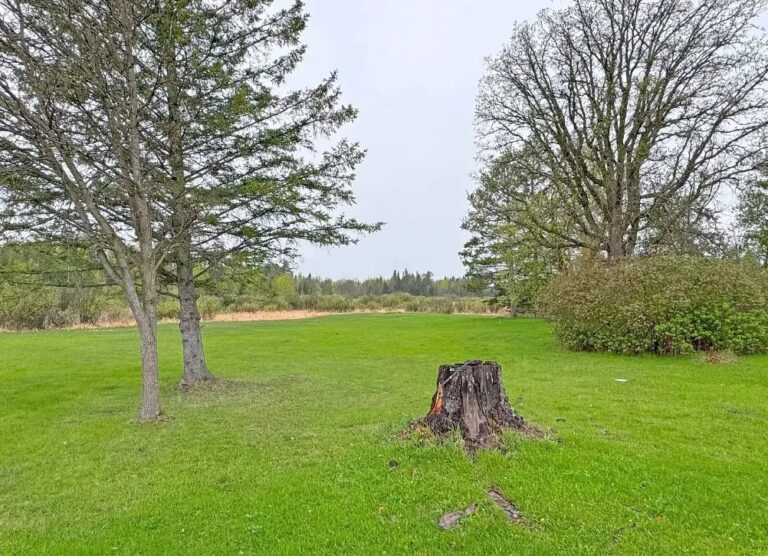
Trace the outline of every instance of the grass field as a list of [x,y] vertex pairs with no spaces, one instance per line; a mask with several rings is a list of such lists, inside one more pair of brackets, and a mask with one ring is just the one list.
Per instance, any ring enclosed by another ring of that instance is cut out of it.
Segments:
[[[157,425],[135,423],[139,395],[138,358],[135,331],[128,329],[0,334],[0,554],[619,554],[768,554],[768,357],[745,358],[738,365],[710,366],[688,358],[629,357],[567,353],[556,346],[546,323],[486,317],[402,314],[338,316],[296,321],[207,324],[204,330],[210,366],[221,377],[241,382],[206,392],[179,393],[180,351],[176,327],[163,324],[160,333],[164,404],[170,418]],[[438,364],[470,358],[496,359],[503,365],[507,390],[514,406],[530,421],[553,432],[547,441],[510,437],[510,453],[481,453],[473,463],[456,444],[424,447],[399,439],[396,432],[428,410]],[[527,518],[526,526],[511,525],[484,494],[492,484],[514,501]],[[462,508],[475,500],[480,509],[449,532],[435,525],[444,511]]]

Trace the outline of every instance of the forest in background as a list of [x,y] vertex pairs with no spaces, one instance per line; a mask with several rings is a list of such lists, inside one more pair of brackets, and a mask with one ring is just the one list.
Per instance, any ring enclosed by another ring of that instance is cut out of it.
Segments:
[[[237,313],[265,311],[303,310],[320,312],[391,311],[457,313],[496,312],[497,306],[482,299],[491,292],[473,291],[469,280],[462,277],[435,278],[432,272],[394,271],[390,277],[336,280],[292,272],[289,268],[276,265],[253,265],[233,262],[205,276],[200,283],[199,309],[204,319],[212,319],[219,313]],[[47,243],[30,244],[5,244],[0,250],[0,329],[35,329],[87,325],[105,325],[132,320],[131,312],[119,287],[106,279],[102,270],[89,259],[86,252],[72,247],[57,247]],[[177,319],[179,314],[178,291],[171,285],[163,288],[157,315],[162,319]]]

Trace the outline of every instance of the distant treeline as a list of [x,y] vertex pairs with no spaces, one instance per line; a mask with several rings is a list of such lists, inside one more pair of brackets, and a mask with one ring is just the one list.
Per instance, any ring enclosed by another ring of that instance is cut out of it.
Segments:
[[304,295],[315,295],[319,294],[328,295],[335,294],[355,298],[374,295],[375,296],[396,293],[407,293],[414,296],[437,297],[453,296],[458,297],[479,297],[483,293],[470,291],[467,279],[456,277],[446,277],[436,280],[432,272],[422,273],[418,272],[412,273],[405,269],[402,273],[396,270],[389,278],[379,277],[362,280],[352,279],[331,280],[308,275],[298,274],[295,279],[297,293]]
[[[435,280],[431,272],[417,273],[395,271],[389,279],[381,277],[364,280],[333,280],[291,273],[287,268],[271,265],[257,266],[231,263],[200,277],[198,306],[203,318],[209,319],[222,312],[239,312],[301,310],[328,312],[373,311],[437,312],[444,313],[478,313],[494,311],[495,307],[484,302],[478,293],[469,292],[464,278],[446,278]],[[75,249],[64,249],[43,243],[0,245],[0,329],[29,329],[104,324],[133,320],[119,287],[109,284],[102,271],[91,262],[86,251]],[[162,296],[158,306],[158,317],[168,319],[178,318],[179,306],[175,285],[166,283],[162,285]]]

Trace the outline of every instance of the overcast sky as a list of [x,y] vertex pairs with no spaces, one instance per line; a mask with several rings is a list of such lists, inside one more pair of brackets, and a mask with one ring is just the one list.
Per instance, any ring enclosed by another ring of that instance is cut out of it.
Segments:
[[359,169],[354,189],[359,203],[348,212],[364,220],[387,222],[382,231],[362,239],[357,246],[330,249],[302,248],[298,271],[335,278],[389,275],[394,269],[429,270],[440,276],[464,274],[458,253],[467,237],[459,225],[467,209],[466,192],[474,187],[470,175],[475,168],[473,114],[478,82],[484,70],[484,57],[497,53],[509,38],[515,21],[533,18],[540,9],[563,4],[560,0],[307,0],[310,22],[303,39],[309,50],[296,79],[311,84],[337,68],[345,100],[359,109],[359,119],[343,134],[360,142],[369,153]]

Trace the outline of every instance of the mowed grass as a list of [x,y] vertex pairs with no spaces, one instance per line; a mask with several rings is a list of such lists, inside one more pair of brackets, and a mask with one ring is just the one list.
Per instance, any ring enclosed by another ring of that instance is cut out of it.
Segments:
[[[768,357],[752,357],[728,366],[703,365],[692,358],[627,357],[569,353],[557,347],[545,322],[469,316],[415,315],[349,315],[298,321],[206,324],[204,331],[210,366],[220,377],[239,382],[207,392],[179,393],[180,351],[176,326],[162,325],[160,335],[164,406],[169,418],[160,424],[142,425],[135,422],[139,391],[137,342],[133,329],[0,334],[0,554],[732,554],[768,553]],[[480,453],[474,462],[454,443],[424,447],[398,438],[398,431],[428,410],[438,364],[473,358],[500,361],[511,401],[530,422],[553,431],[546,441],[509,436],[509,453]],[[526,515],[526,525],[512,525],[484,494],[493,485],[503,492]],[[461,508],[477,501],[479,510],[448,532],[435,525],[442,512]]]

